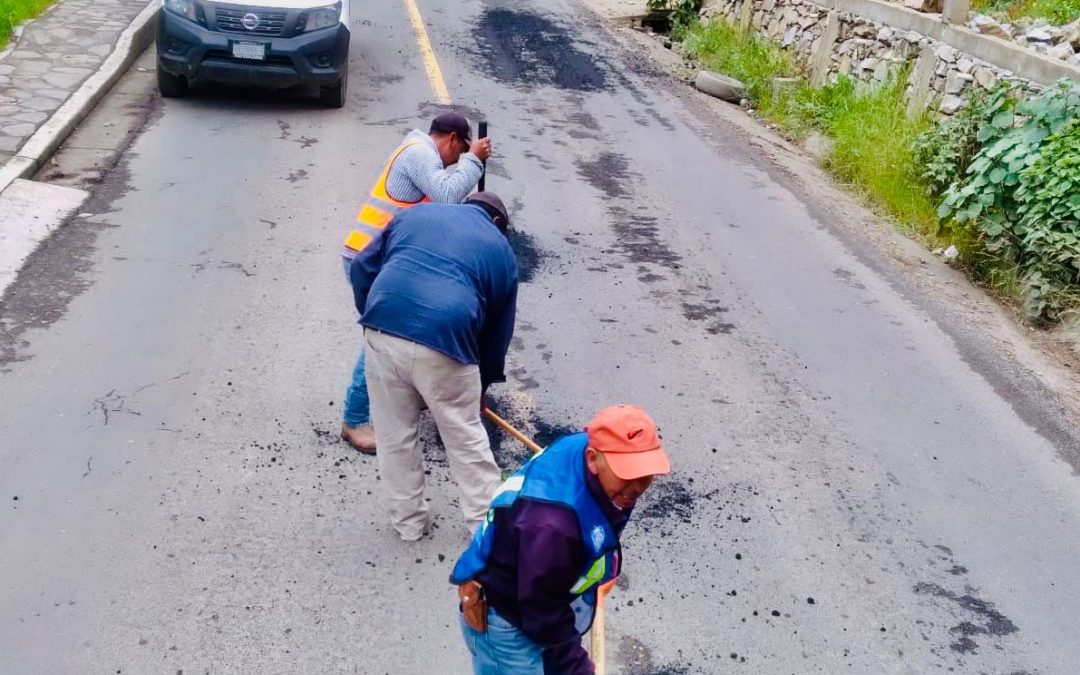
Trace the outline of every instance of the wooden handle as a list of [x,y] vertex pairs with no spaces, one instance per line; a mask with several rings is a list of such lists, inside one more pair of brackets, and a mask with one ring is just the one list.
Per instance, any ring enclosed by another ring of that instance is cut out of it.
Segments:
[[599,587],[597,594],[597,600],[596,611],[590,633],[590,657],[594,664],[596,675],[606,675],[605,617],[605,601],[607,595],[615,585],[615,579]]
[[510,424],[488,408],[484,408],[483,412],[488,418],[505,432],[527,447],[531,451],[535,454],[541,452],[543,448],[515,428]]

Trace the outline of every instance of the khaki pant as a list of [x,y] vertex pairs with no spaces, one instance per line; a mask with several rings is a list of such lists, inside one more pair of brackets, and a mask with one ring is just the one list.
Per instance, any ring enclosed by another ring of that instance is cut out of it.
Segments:
[[481,383],[478,365],[465,365],[422,345],[367,328],[365,332],[366,372],[381,481],[390,502],[392,524],[404,540],[415,540],[422,537],[429,521],[429,507],[424,497],[425,477],[419,437],[419,423],[422,403],[426,403],[433,416],[445,447],[452,475],[462,491],[461,505],[467,525],[474,530],[486,514],[490,500],[501,482],[501,473],[494,460],[486,431],[481,421]]

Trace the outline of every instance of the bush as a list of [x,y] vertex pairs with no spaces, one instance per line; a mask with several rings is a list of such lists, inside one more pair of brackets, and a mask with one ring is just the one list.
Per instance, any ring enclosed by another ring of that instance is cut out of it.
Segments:
[[1037,160],[1021,172],[1021,183],[1015,195],[1019,220],[1017,228],[1024,253],[1023,265],[1026,269],[1024,303],[1025,309],[1030,316],[1056,319],[1064,311],[1073,307],[1072,298],[1064,297],[1061,291],[1080,282],[1080,120],[1073,119],[1063,130],[1046,140]]
[[1025,313],[1032,319],[1054,319],[1071,306],[1077,280],[1077,206],[1080,183],[1080,145],[1077,141],[1076,119],[1080,112],[1080,87],[1064,80],[1039,96],[1017,104],[1014,87],[1000,87],[978,112],[982,119],[976,138],[979,148],[963,175],[947,189],[938,215],[957,226],[969,229],[987,250],[1016,265],[1025,287],[1023,302]]
[[967,90],[965,105],[953,116],[936,125],[931,126],[915,140],[914,149],[917,161],[922,168],[921,176],[927,183],[927,195],[940,196],[954,183],[962,177],[978,149],[977,133],[982,119],[987,117],[988,99],[986,92],[980,88],[972,87]]

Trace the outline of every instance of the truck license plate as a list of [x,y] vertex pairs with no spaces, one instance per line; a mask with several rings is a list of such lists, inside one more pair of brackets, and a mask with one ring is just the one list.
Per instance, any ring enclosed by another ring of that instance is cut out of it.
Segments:
[[242,42],[234,42],[232,45],[232,54],[234,58],[256,60],[265,60],[266,45],[264,43]]

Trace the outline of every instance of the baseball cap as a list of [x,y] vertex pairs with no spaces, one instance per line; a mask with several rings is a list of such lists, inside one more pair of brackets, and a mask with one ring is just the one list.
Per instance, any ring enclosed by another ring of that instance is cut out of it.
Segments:
[[486,191],[472,194],[465,201],[466,204],[471,203],[477,203],[487,205],[499,213],[503,218],[506,227],[509,227],[510,219],[508,211],[503,201],[494,193]]
[[603,453],[610,468],[617,477],[624,480],[632,480],[649,476],[669,474],[670,464],[659,438],[655,422],[642,408],[632,405],[617,405],[602,409],[586,427],[589,447]]
[[466,117],[458,113],[452,112],[445,112],[435,117],[431,124],[431,132],[456,133],[460,139],[467,143],[471,143],[471,127],[470,123]]

